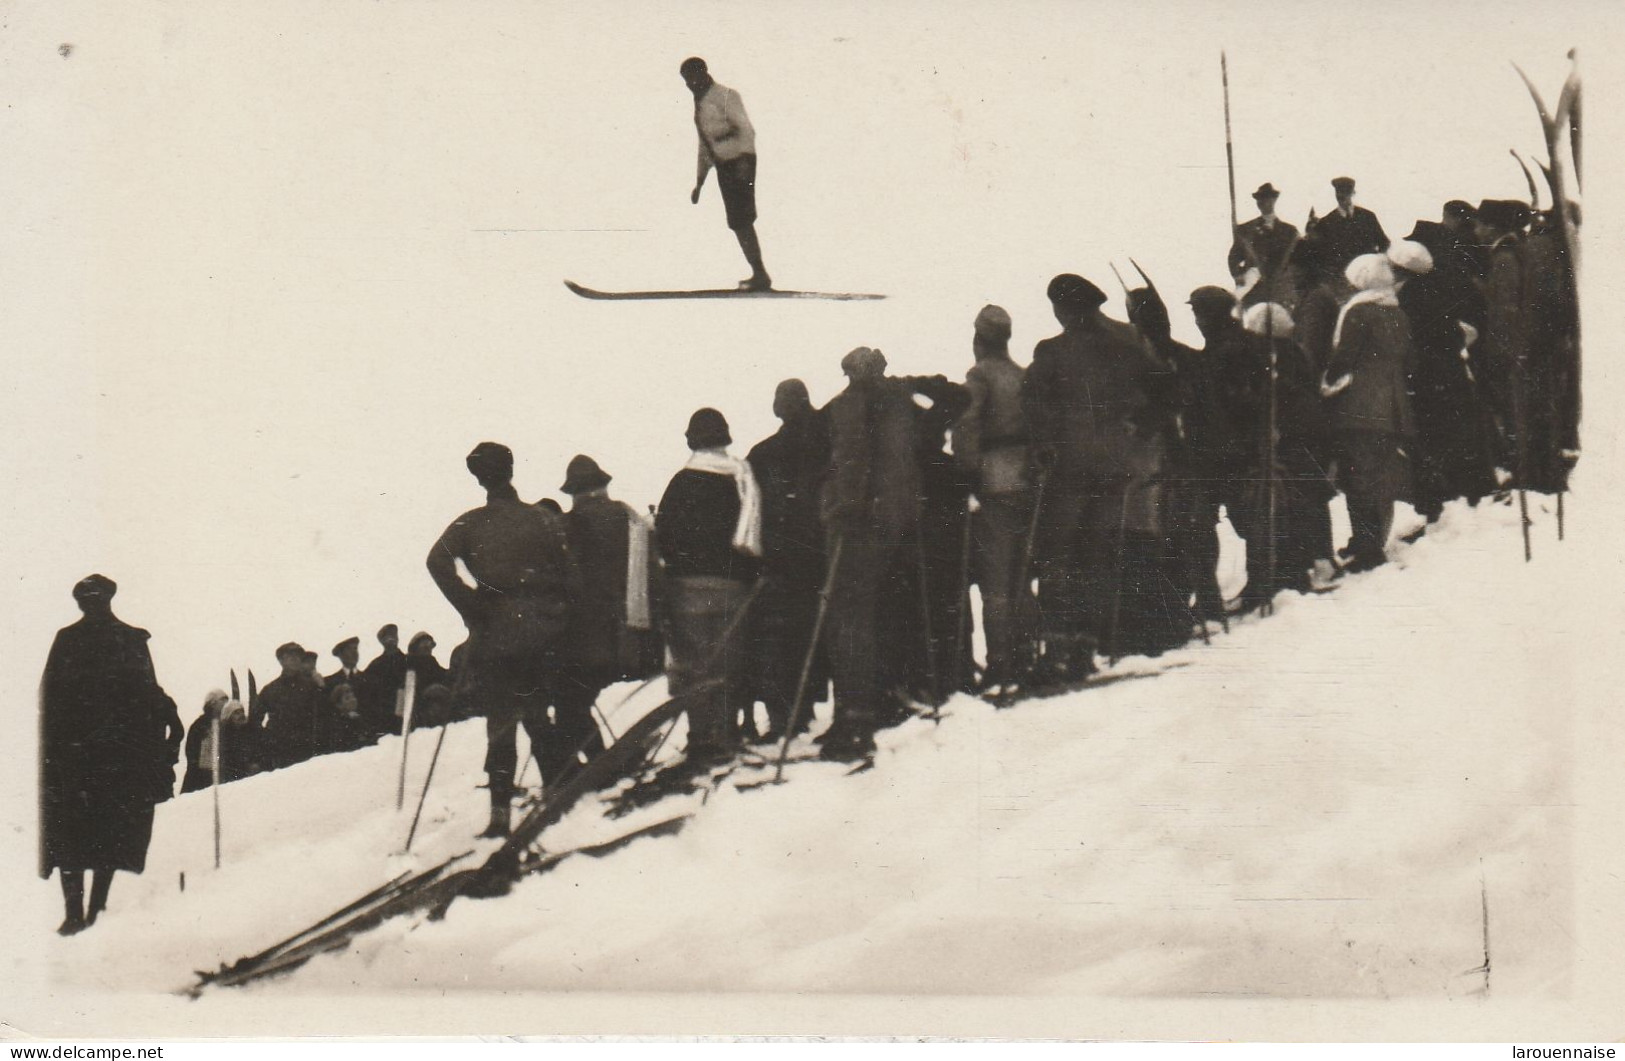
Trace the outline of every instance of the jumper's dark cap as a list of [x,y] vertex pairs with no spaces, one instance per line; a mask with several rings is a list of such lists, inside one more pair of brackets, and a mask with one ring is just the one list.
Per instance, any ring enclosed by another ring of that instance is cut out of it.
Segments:
[[92,574],[80,580],[73,588],[72,595],[77,602],[89,599],[111,599],[115,594],[118,586],[112,579],[100,574]]
[[1053,305],[1080,308],[1097,308],[1106,301],[1106,296],[1099,288],[1089,281],[1075,274],[1060,274],[1053,278],[1048,286],[1047,295]]
[[593,458],[579,454],[571,459],[567,467],[566,479],[560,489],[564,494],[573,495],[605,487],[613,478],[601,468]]

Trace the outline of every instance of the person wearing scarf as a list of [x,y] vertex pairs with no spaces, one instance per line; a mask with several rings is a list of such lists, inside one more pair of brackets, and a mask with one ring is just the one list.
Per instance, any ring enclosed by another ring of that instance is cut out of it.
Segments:
[[1343,307],[1334,330],[1331,355],[1319,387],[1327,402],[1338,461],[1338,483],[1347,497],[1352,533],[1348,549],[1350,571],[1364,570],[1385,563],[1385,547],[1392,523],[1394,502],[1410,494],[1410,450],[1417,431],[1407,384],[1417,362],[1407,317],[1398,304],[1396,272],[1383,254],[1363,254],[1349,263],[1345,275],[1356,292]]
[[669,690],[676,696],[711,678],[721,679],[721,684],[702,694],[689,709],[688,763],[695,768],[727,759],[738,744],[743,714],[746,728],[754,732],[748,666],[743,655],[745,620],[739,617],[761,568],[761,494],[749,465],[726,452],[732,440],[726,419],[714,408],[702,408],[692,415],[685,436],[692,455],[666,488],[656,516],[656,537],[668,584],[667,643],[673,661],[669,673]]

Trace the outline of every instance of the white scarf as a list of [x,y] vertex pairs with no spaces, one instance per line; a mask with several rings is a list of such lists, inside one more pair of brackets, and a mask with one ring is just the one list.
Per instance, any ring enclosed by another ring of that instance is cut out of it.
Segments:
[[634,510],[629,509],[628,566],[626,605],[626,624],[629,629],[652,630],[652,622],[649,586],[649,548],[650,526],[646,519]]
[[754,557],[760,557],[763,551],[761,532],[762,517],[759,487],[748,464],[728,454],[725,450],[719,448],[693,451],[685,469],[733,477],[739,494],[740,512],[732,544],[738,549]]
[[[1397,290],[1391,287],[1364,288],[1355,293],[1341,309],[1334,330],[1332,345],[1334,351],[1340,347],[1344,323],[1349,312],[1357,305],[1370,304],[1398,307]],[[1330,398],[1347,388],[1354,378],[1351,370],[1335,380],[1329,380],[1324,372],[1320,384],[1320,392],[1323,398]]]
[[1340,311],[1335,328],[1332,345],[1334,349],[1339,346],[1345,320],[1351,309],[1358,305],[1370,303],[1387,306],[1398,306],[1396,289],[1389,287],[1362,289],[1352,296]]

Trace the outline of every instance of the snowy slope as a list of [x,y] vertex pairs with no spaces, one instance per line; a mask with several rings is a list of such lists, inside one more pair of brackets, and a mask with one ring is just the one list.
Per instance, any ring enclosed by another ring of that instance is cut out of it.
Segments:
[[[1462,998],[1484,992],[1487,908],[1495,994],[1562,993],[1572,957],[1572,689],[1577,639],[1561,620],[1530,628],[1515,617],[1577,585],[1584,540],[1556,545],[1549,515],[1537,509],[1537,564],[1523,565],[1512,508],[1452,509],[1442,524],[1384,568],[1318,597],[1282,596],[1276,613],[1158,660],[1125,659],[1104,686],[1000,711],[963,697],[938,725],[921,719],[882,734],[876,769],[853,777],[820,762],[792,765],[785,786],[667,801],[614,822],[585,805],[543,839],[557,851],[690,810],[697,813],[681,835],[641,841],[602,860],[575,858],[497,901],[457,901],[441,923],[402,918],[284,979],[246,990],[268,996],[401,989],[858,992]],[[470,722],[450,728],[413,856],[397,856],[412,812],[393,810],[398,740],[226,787],[225,868],[212,870],[207,792],[162,807],[146,875],[120,879],[107,920],[79,938],[47,942],[59,984],[162,990],[185,986],[190,973],[265,947],[393,875],[470,848],[483,815],[481,728]],[[409,792],[418,789],[434,735],[415,736]],[[652,688],[612,718],[617,728],[660,693]],[[1543,664],[1508,667],[1513,649]]]

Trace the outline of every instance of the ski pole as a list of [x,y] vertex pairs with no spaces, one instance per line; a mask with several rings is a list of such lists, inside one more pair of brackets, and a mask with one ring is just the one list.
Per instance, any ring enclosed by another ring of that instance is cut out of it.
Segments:
[[1037,664],[1039,629],[1035,612],[1039,611],[1033,594],[1031,572],[1034,560],[1044,498],[1051,471],[1045,468],[1040,470],[1034,493],[1033,504],[1019,565],[1016,605],[1023,620],[1022,629],[1025,635],[1026,645],[1023,651],[1024,670],[1030,671]]
[[403,809],[409,740],[411,730],[416,690],[416,671],[408,670],[400,696],[402,719],[402,746],[397,789],[397,810]]
[[1265,338],[1268,351],[1268,407],[1265,446],[1267,565],[1265,591],[1268,595],[1260,610],[1262,615],[1273,615],[1273,601],[1277,586],[1277,496],[1276,441],[1277,419],[1277,374],[1278,360],[1274,337],[1274,313],[1265,311]]
[[962,690],[969,688],[975,671],[972,643],[973,626],[970,603],[973,525],[973,513],[968,495],[964,507],[964,515],[961,539],[960,578],[958,601],[960,611],[956,640],[956,658],[955,677],[957,689]]
[[837,573],[843,546],[843,538],[837,537],[831,554],[824,584],[821,588],[818,608],[816,612],[811,639],[799,674],[796,692],[782,741],[773,783],[777,784],[781,781],[790,743],[799,724],[812,665],[818,647]]
[[433,776],[440,751],[449,725],[442,725],[431,759],[425,779],[404,846],[403,854],[409,853]]
[[1126,542],[1126,525],[1131,481],[1124,483],[1120,510],[1119,531],[1117,536],[1116,571],[1108,630],[1108,656],[1110,665],[1114,666],[1118,660],[1118,632],[1120,608],[1124,577]]
[[221,742],[222,728],[220,715],[218,712],[212,721],[211,728],[212,743],[211,752],[211,762],[212,784],[214,868],[219,869],[221,865],[221,825],[220,802]]
[[930,595],[929,575],[923,541],[916,535],[915,555],[921,614],[921,625],[924,642],[924,657],[929,694],[935,706],[940,706],[943,699],[940,692],[941,688]]

